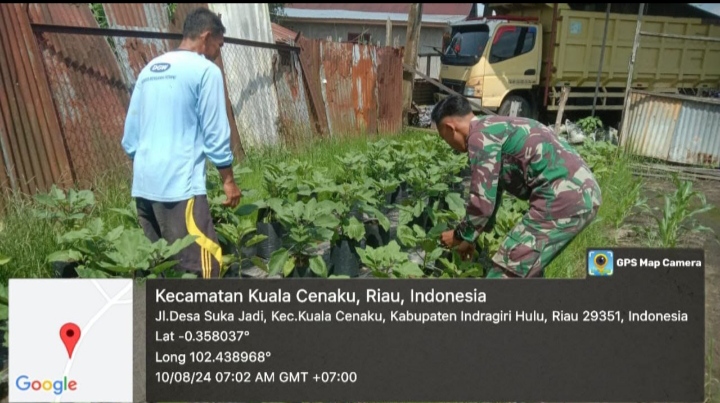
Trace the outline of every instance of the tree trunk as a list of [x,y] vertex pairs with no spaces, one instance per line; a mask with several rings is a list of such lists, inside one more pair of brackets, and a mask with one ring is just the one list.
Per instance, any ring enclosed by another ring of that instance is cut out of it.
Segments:
[[[420,33],[422,14],[422,3],[411,3],[410,10],[408,16],[408,26],[404,51],[403,63],[412,66],[417,66],[418,45]],[[403,125],[407,126],[409,121],[408,116],[412,106],[412,98],[415,73],[413,72],[404,71],[403,76]]]

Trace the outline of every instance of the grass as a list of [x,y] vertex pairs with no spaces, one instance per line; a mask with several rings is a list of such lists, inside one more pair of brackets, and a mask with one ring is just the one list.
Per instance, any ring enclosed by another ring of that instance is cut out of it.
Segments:
[[612,164],[612,168],[604,172],[597,178],[600,185],[602,196],[602,203],[595,220],[584,229],[546,269],[546,277],[553,278],[580,278],[585,277],[587,249],[617,246],[617,241],[613,235],[616,229],[615,223],[622,218],[619,216],[627,212],[617,208],[615,204],[631,191],[636,184],[636,180],[632,173],[630,166],[634,158],[618,150]]

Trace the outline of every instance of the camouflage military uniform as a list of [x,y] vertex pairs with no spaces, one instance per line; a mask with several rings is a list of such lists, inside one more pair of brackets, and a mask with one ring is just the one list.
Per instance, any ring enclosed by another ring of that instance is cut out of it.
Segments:
[[465,219],[457,228],[458,233],[466,240],[474,243],[481,231],[489,231],[488,225],[498,206],[503,192],[507,192],[523,200],[529,200],[530,208],[521,221],[507,236],[493,260],[495,267],[489,271],[488,277],[539,277],[543,275],[544,269],[572,239],[594,219],[601,203],[601,191],[591,171],[576,151],[550,129],[536,121],[530,119],[498,116],[473,119],[468,140],[468,150],[472,173],[469,202]]

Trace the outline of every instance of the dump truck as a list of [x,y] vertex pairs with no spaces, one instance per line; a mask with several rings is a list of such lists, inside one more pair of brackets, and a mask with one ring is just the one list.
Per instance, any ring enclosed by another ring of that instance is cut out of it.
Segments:
[[[510,11],[507,15],[471,18],[452,24],[448,43],[443,47],[439,80],[445,86],[469,98],[476,112],[485,109],[501,114],[536,118],[555,113],[559,108],[562,88],[569,90],[564,111],[591,111],[596,93],[596,81],[600,75],[595,110],[602,111],[622,110],[630,62],[638,20],[637,15],[610,13],[605,36],[606,12],[574,11],[565,3],[523,5]],[[654,92],[695,95],[720,88],[720,41],[690,40],[686,36],[720,38],[720,25],[710,24],[699,18],[686,18],[642,16],[641,32],[671,34],[671,37],[642,35],[637,50],[631,88]],[[436,101],[447,96],[447,92],[441,91],[435,94]],[[605,41],[602,68],[599,62]]]

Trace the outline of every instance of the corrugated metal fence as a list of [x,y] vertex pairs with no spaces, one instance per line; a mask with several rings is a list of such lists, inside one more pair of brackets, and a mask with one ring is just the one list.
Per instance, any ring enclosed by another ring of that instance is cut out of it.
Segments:
[[[48,190],[52,184],[87,186],[99,172],[128,163],[120,145],[129,98],[137,75],[151,59],[178,46],[183,19],[195,6],[209,7],[203,3],[178,3],[173,17],[168,13],[167,4],[103,4],[109,28],[122,31],[101,31],[87,3],[23,4],[0,4],[0,175],[0,190],[10,189],[28,193]],[[266,32],[271,32],[269,16],[261,13],[265,5],[210,5],[222,18],[229,31],[219,64],[225,75],[227,109],[233,131],[233,144],[237,157],[242,157],[244,147],[303,142],[315,135],[347,135],[362,132],[396,132],[401,129],[402,52],[398,49],[301,39],[297,48],[250,41],[273,41],[268,38],[233,39],[231,33],[245,36],[251,21],[239,22],[247,14],[242,7],[257,7],[253,21],[268,25]]]
[[710,167],[716,168],[720,167],[720,100],[668,94],[661,94],[635,90],[631,90],[625,108],[623,129],[621,133],[621,145],[627,150],[636,155],[677,163]]

